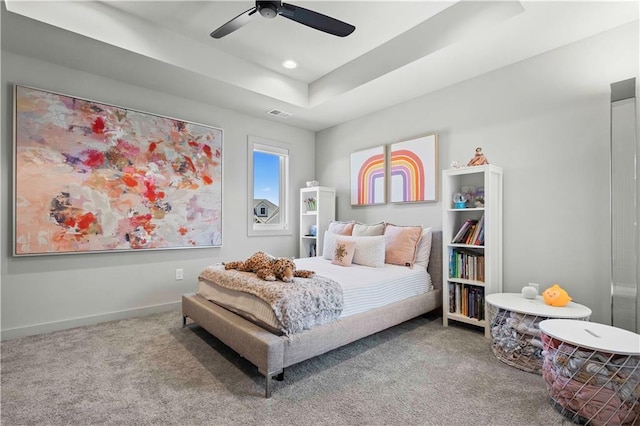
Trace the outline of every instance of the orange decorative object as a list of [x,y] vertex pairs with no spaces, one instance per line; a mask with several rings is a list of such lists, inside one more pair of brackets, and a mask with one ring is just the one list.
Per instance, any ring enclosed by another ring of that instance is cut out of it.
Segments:
[[561,288],[558,284],[555,284],[551,287],[546,289],[542,294],[544,300],[547,305],[558,307],[563,307],[567,305],[572,299],[565,290]]
[[478,166],[482,165],[489,164],[488,160],[482,152],[482,148],[478,147],[475,151],[474,157],[467,163],[467,166]]

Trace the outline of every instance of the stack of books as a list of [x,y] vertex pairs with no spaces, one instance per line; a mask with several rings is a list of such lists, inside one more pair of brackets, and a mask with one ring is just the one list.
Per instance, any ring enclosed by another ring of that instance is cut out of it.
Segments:
[[480,246],[484,245],[484,214],[479,220],[471,219],[467,219],[462,225],[451,242],[457,244],[476,245]]
[[484,272],[485,268],[484,255],[464,250],[452,249],[449,253],[449,272],[450,278],[455,278],[479,281],[484,282]]
[[484,307],[484,289],[481,287],[464,285],[459,283],[449,283],[449,313],[455,313],[479,320],[484,320],[485,316]]

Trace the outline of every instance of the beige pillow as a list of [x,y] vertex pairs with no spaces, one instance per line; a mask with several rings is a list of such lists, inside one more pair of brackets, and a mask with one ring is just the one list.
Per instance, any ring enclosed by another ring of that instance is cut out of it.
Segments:
[[335,247],[331,263],[336,265],[343,266],[350,266],[352,262],[355,251],[356,245],[356,241],[351,239],[342,238],[338,238],[336,241]]
[[423,268],[428,268],[431,250],[432,242],[432,228],[423,226],[422,231],[421,238],[416,251],[416,255],[414,263],[415,265],[419,265],[425,267]]
[[384,234],[385,223],[383,222],[378,223],[369,225],[356,222],[354,225],[352,233],[353,236],[379,236]]
[[351,236],[354,224],[354,221],[344,222],[332,221],[329,223],[328,232],[330,233]]
[[386,224],[384,235],[385,239],[385,263],[406,266],[412,268],[415,260],[417,247],[422,235],[422,227],[418,226],[398,226],[391,224]]

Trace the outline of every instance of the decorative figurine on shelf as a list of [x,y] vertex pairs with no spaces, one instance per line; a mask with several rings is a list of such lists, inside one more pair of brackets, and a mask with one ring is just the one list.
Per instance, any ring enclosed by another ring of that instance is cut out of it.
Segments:
[[467,205],[466,207],[474,207],[474,201],[476,194],[476,186],[464,185],[460,187],[460,192],[465,196]]
[[482,152],[482,148],[481,147],[477,147],[475,151],[475,154],[473,158],[468,162],[467,166],[477,166],[482,165],[489,164],[488,160],[487,159]]
[[481,186],[477,188],[475,195],[474,203],[475,207],[480,208],[484,207],[485,200],[484,199],[485,192],[483,186]]
[[453,197],[454,208],[457,209],[462,209],[466,208],[466,196],[460,193],[456,193]]
[[451,168],[455,169],[459,169],[460,167],[460,165],[458,161],[452,161],[450,165]]
[[565,290],[561,288],[558,284],[554,284],[553,286],[546,289],[542,294],[544,300],[547,305],[557,307],[563,307],[567,305],[572,299]]
[[304,200],[305,203],[307,208],[307,211],[316,211],[317,207],[317,201],[315,197],[311,197]]

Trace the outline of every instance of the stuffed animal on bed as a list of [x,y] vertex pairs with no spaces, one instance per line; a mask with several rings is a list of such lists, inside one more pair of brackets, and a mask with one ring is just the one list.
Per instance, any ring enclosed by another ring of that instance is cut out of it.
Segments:
[[542,294],[544,300],[547,305],[552,306],[559,307],[563,307],[567,305],[572,299],[565,290],[561,288],[558,284],[554,284],[553,286],[546,289]]
[[252,272],[256,273],[257,277],[266,281],[274,281],[279,279],[284,282],[291,282],[294,277],[310,278],[314,276],[316,272],[305,270],[297,270],[294,262],[288,258],[276,258],[263,252],[257,252],[244,261],[224,262],[225,270],[234,269],[247,272]]

